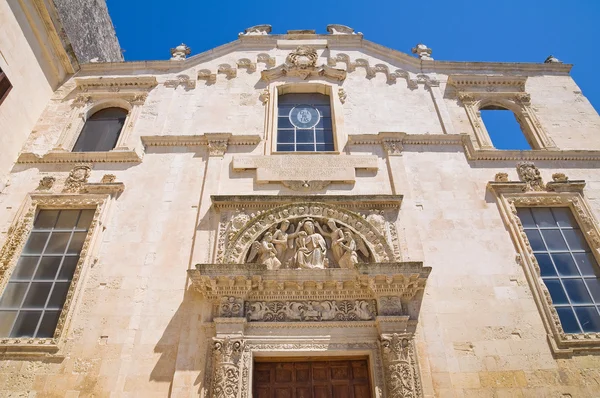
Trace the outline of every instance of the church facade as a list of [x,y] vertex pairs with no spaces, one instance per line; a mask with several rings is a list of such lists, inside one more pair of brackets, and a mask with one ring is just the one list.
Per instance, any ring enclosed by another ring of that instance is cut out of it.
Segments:
[[[418,43],[411,55],[374,44],[347,26],[329,24],[325,35],[307,29],[272,35],[269,24],[246,29],[235,41],[193,57],[185,44],[172,48],[169,61],[88,63],[56,90],[10,171],[10,184],[0,193],[0,393],[49,397],[373,397],[594,397],[600,389],[600,182],[600,118],[568,73],[572,66],[551,57],[539,64],[437,61],[428,47]],[[531,150],[497,150],[480,112],[499,109],[513,112]]]

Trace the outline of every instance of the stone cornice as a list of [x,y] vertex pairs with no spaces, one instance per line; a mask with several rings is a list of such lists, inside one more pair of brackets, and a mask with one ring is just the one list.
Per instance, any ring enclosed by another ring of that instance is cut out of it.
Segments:
[[279,204],[290,203],[316,203],[321,202],[334,203],[342,208],[363,209],[370,209],[374,207],[387,208],[399,208],[401,204],[403,195],[329,195],[325,196],[321,195],[250,195],[212,195],[211,199],[215,208],[228,208],[249,207],[247,206],[269,208]]
[[581,161],[600,161],[600,150],[561,150],[557,149],[541,150],[513,150],[479,149],[474,147],[469,135],[465,134],[410,134],[399,132],[383,132],[378,134],[367,134],[349,135],[348,141],[348,145],[367,145],[384,144],[388,141],[394,141],[400,144],[400,146],[411,145],[451,145],[462,146],[468,160],[489,161],[514,160],[518,161],[531,160],[558,160]]
[[143,143],[146,147],[153,146],[194,146],[209,145],[209,141],[218,139],[219,140],[226,140],[228,145],[247,145],[251,146],[256,145],[261,141],[260,135],[235,135],[231,133],[204,133],[206,134],[194,135],[176,135],[154,136],[142,136],[141,138]]
[[124,89],[145,90],[149,90],[157,85],[157,80],[155,76],[127,76],[123,77],[78,77],[74,79],[76,84],[76,89],[85,92],[89,90],[117,90]]
[[30,152],[22,152],[15,163],[22,164],[49,163],[117,163],[121,162],[126,163],[138,163],[142,161],[142,157],[135,151],[131,150],[114,150],[105,152],[77,152],[55,151],[51,151],[42,155]]
[[453,86],[461,90],[465,90],[470,87],[489,86],[512,86],[518,88],[518,91],[522,91],[527,80],[527,76],[518,76],[510,75],[506,76],[488,75],[450,75],[448,78],[448,84]]
[[[393,62],[398,62],[425,73],[435,73],[450,74],[463,72],[487,74],[493,73],[550,74],[569,74],[573,65],[558,63],[523,63],[489,62],[470,62],[422,60],[400,51],[389,48],[363,39],[361,35],[310,35],[310,40],[326,40],[330,49],[341,49],[348,48],[368,50],[376,55],[382,56]],[[140,61],[116,63],[93,63],[81,65],[81,72],[85,74],[121,72],[143,70],[147,73],[152,70],[159,71],[179,71],[184,70],[238,50],[269,50],[277,47],[278,41],[287,40],[298,40],[297,36],[279,35],[261,35],[257,36],[244,36],[240,39],[214,48],[181,61]]]

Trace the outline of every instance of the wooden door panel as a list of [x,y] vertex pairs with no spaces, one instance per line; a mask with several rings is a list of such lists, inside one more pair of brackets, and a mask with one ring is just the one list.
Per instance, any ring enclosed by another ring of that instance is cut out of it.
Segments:
[[255,363],[253,376],[254,396],[258,398],[371,398],[368,364],[366,360],[349,360],[340,361],[288,362],[263,362]]

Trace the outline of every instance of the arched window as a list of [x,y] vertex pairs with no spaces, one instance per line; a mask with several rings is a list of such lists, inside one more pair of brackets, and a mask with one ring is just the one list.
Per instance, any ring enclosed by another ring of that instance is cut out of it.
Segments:
[[279,95],[278,100],[277,139],[277,152],[318,152],[335,151],[334,145],[331,112],[330,97],[324,94],[316,93],[291,93]]
[[486,105],[479,109],[482,120],[493,144],[496,149],[515,150],[531,150],[532,146],[529,140],[517,118],[516,114],[512,111],[501,106],[495,105]]
[[127,110],[120,108],[113,107],[100,110],[87,119],[79,137],[73,149],[73,152],[84,152],[109,151],[114,148],[121,132],[128,114]]

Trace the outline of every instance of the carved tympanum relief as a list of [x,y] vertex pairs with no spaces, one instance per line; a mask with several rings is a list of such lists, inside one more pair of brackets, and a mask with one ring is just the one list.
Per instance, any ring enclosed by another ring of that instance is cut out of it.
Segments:
[[286,219],[270,230],[266,231],[261,237],[252,243],[251,249],[246,261],[259,263],[267,266],[267,269],[278,269],[283,265],[287,268],[315,269],[334,268],[353,268],[359,261],[359,254],[363,262],[367,262],[370,256],[369,251],[360,237],[347,228],[341,229],[334,219],[324,219],[327,225],[323,226],[313,218],[308,217],[292,223]]
[[289,269],[299,268],[308,269],[341,268],[353,268],[356,263],[388,262],[396,260],[399,254],[394,254],[393,248],[398,246],[392,224],[386,221],[383,210],[370,209],[367,214],[360,214],[332,205],[322,203],[287,204],[267,211],[259,210],[255,213],[240,209],[222,214],[217,250],[217,261],[231,264],[252,263],[264,264],[271,270],[284,268]]

